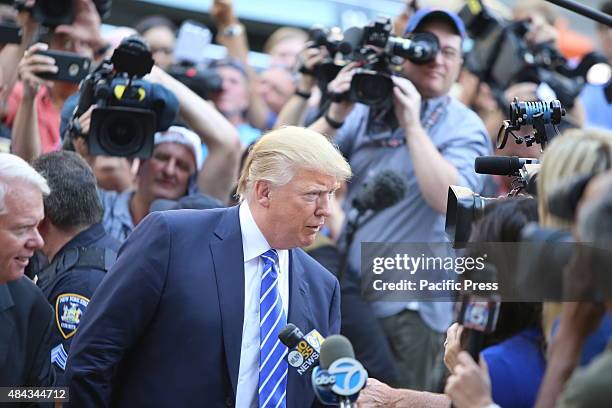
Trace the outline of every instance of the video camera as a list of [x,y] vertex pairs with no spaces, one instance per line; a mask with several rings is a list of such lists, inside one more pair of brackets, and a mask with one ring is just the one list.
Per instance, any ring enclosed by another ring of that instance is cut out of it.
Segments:
[[325,92],[327,84],[347,62],[357,62],[358,68],[352,80],[350,90],[347,94],[337,95],[332,95],[333,101],[349,100],[377,108],[390,107],[393,84],[390,76],[395,75],[405,58],[416,64],[425,64],[432,60],[439,51],[439,43],[437,37],[430,33],[418,33],[410,34],[405,38],[397,37],[392,35],[392,21],[388,18],[380,17],[362,28],[352,27],[341,34],[336,29],[326,32],[319,29],[312,31],[310,35],[315,46],[325,46],[330,53],[330,57],[315,74],[319,79],[319,84]]
[[141,78],[151,71],[153,60],[148,46],[140,37],[132,36],[123,40],[110,59],[105,61],[82,81],[80,88],[80,96],[68,129],[71,138],[81,134],[78,119],[93,104],[98,105],[92,112],[90,129],[86,139],[91,155],[101,155],[148,158],[152,155],[154,144],[154,132],[166,130],[173,122],[178,110],[178,102],[175,96],[163,86],[145,81]]
[[[518,145],[524,142],[530,147],[535,142],[544,147],[549,139],[544,125],[552,125],[558,133],[556,126],[565,114],[565,110],[558,100],[548,102],[540,101],[531,102],[521,101],[515,98],[509,108],[509,119],[504,121],[498,135],[497,146],[500,150],[505,146],[509,133]],[[472,223],[482,217],[488,204],[494,202],[497,198],[485,198],[465,187],[457,186],[450,186],[448,192],[445,230],[455,248],[462,248],[469,239]],[[480,174],[487,174],[516,177],[512,182],[512,189],[508,196],[513,197],[525,192],[533,196],[537,193],[536,183],[539,170],[539,162],[534,159],[523,159],[516,157],[492,156],[476,157],[475,164],[475,171]],[[518,136],[513,133],[528,125],[533,126],[534,130],[533,134]]]
[[547,84],[564,106],[571,110],[576,98],[583,88],[586,78],[585,67],[573,70],[568,67],[567,61],[551,43],[542,43],[532,48],[524,38],[530,27],[528,21],[506,21],[496,16],[485,7],[481,0],[468,0],[466,5],[459,13],[473,42],[473,47],[466,57],[466,68],[490,85],[499,102],[503,107],[502,98],[503,91],[514,83],[523,82],[543,83]]
[[[72,24],[74,20],[74,0],[36,0],[34,6],[29,10],[35,20],[48,27],[54,27],[65,24]],[[101,18],[106,18],[110,15],[112,0],[93,0],[97,11]],[[25,9],[25,0],[1,0],[0,4],[12,4],[19,10]]]

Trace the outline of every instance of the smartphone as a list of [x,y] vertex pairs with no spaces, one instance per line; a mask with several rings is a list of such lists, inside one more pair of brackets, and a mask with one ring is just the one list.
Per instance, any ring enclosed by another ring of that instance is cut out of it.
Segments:
[[88,58],[75,53],[62,51],[48,50],[38,52],[38,54],[49,56],[53,58],[58,69],[57,73],[42,73],[37,75],[42,78],[54,81],[63,81],[73,83],[79,83],[89,73],[91,65],[91,60]]
[[209,29],[205,26],[192,20],[186,20],[181,26],[178,33],[175,47],[174,56],[176,62],[188,62],[195,65],[198,65],[206,60],[206,46],[212,41],[212,35]]
[[22,28],[18,24],[8,21],[4,21],[0,23],[0,44],[20,44],[22,40]]

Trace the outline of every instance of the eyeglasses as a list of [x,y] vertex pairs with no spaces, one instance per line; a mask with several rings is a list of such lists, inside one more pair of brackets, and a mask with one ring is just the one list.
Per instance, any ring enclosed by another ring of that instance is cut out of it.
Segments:
[[440,52],[446,60],[452,61],[457,59],[461,57],[461,53],[457,50],[453,48],[449,47],[443,47]]

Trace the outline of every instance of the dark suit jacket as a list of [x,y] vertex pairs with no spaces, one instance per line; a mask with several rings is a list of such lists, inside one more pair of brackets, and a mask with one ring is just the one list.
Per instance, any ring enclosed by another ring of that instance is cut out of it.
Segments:
[[[238,207],[226,209],[206,210],[182,210],[152,213],[133,232],[120,251],[117,261],[94,295],[81,322],[69,354],[66,376],[70,389],[71,402],[78,407],[101,406],[134,407],[217,407],[234,405],[239,370],[244,312],[244,265]],[[290,250],[290,298],[288,320],[306,332],[316,328],[323,336],[338,333],[340,326],[339,286],[336,278],[301,250]],[[308,376],[301,377],[289,366],[287,398],[287,407],[309,407],[314,398]]]
[[4,284],[0,284],[0,386],[50,386],[54,384],[54,373],[52,369],[50,360],[51,338],[53,326],[53,311],[40,290],[28,277]]

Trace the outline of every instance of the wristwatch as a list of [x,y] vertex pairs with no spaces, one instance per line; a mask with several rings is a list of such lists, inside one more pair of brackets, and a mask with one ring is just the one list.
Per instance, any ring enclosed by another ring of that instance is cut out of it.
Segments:
[[226,37],[236,37],[244,33],[244,26],[241,24],[236,23],[228,26],[221,31],[220,30],[219,35]]

